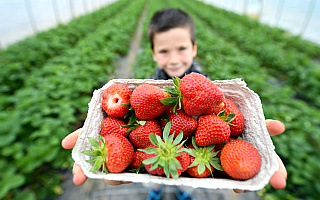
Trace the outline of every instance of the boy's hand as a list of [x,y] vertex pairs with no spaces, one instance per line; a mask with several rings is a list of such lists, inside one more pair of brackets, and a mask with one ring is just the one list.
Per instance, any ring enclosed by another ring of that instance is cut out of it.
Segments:
[[[270,180],[270,184],[273,188],[278,189],[283,189],[286,187],[287,173],[286,169],[283,163],[278,155],[276,153],[276,158],[279,164],[279,168],[278,171],[274,173]],[[283,123],[277,120],[275,120],[267,119],[266,122],[267,128],[270,135],[271,136],[282,134],[285,130],[285,127]],[[247,192],[251,192],[252,191],[234,190],[237,193]]]
[[[284,165],[278,155],[276,155],[276,158],[279,164],[279,170],[271,177],[270,182],[271,186],[275,188],[276,189],[284,189],[286,186],[287,172]],[[273,120],[267,119],[266,122],[267,128],[270,135],[271,136],[278,135],[284,132],[285,128],[284,124],[281,122],[277,120]],[[86,175],[83,172],[81,168],[78,164],[75,163],[73,167],[73,181],[75,185],[80,185],[84,184],[87,179]],[[83,128],[80,128],[67,136],[67,137],[62,140],[62,147],[66,149],[71,149],[74,147],[79,134],[82,129]],[[112,185],[118,185],[123,184],[128,182],[101,180],[107,184]],[[245,191],[239,190],[234,190],[236,193],[240,193]],[[248,192],[250,191],[246,191],[244,192]]]
[[[84,173],[81,168],[78,164],[74,163],[73,168],[73,182],[74,184],[79,186],[84,184],[86,182],[87,178],[87,177]],[[79,134],[82,130],[82,128],[79,129],[70,134],[62,140],[61,144],[63,148],[68,149],[72,149],[75,145]],[[126,183],[129,183],[127,182],[118,181],[100,180],[102,181],[109,185],[118,185]]]

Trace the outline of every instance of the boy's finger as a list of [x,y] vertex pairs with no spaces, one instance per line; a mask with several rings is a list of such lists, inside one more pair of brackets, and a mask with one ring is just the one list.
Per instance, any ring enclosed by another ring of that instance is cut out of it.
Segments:
[[86,182],[87,178],[86,176],[83,172],[81,168],[78,164],[74,163],[73,168],[73,182],[74,184],[79,186],[84,184]]
[[286,187],[287,173],[287,172],[283,163],[278,155],[276,153],[276,158],[279,164],[279,167],[278,171],[274,173],[270,180],[270,183],[273,188],[278,189],[284,189]]
[[112,181],[108,180],[100,179],[101,181],[109,185],[116,186],[114,185],[128,184],[132,182],[117,181]]
[[70,134],[63,139],[61,143],[62,147],[66,149],[72,149],[75,145],[79,134],[82,129],[83,128],[79,128],[79,129]]
[[285,125],[281,122],[277,120],[268,119],[266,120],[265,120],[268,131],[270,135],[271,136],[278,135],[284,132],[285,130]]

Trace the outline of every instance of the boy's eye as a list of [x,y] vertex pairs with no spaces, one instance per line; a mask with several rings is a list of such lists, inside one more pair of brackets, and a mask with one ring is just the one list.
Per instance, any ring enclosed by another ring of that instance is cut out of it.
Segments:
[[179,50],[182,51],[187,49],[184,47],[180,47]]
[[162,50],[158,53],[164,54],[167,53],[167,50]]

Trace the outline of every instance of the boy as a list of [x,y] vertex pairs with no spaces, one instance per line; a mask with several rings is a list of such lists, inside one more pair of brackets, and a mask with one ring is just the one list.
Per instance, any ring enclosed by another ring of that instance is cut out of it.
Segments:
[[164,9],[155,13],[148,27],[148,36],[150,41],[153,59],[158,65],[158,67],[155,71],[155,76],[153,78],[157,80],[162,79],[166,80],[176,76],[182,78],[186,74],[193,72],[202,73],[200,66],[193,59],[197,53],[197,47],[195,35],[195,27],[192,18],[183,11],[176,9]]
[[[162,79],[170,79],[175,76],[182,78],[183,76],[192,72],[202,73],[201,68],[194,59],[197,53],[197,45],[195,37],[194,23],[191,17],[184,12],[178,9],[164,9],[155,13],[149,25],[148,33],[151,45],[153,59],[158,65],[154,75],[152,78],[157,80]],[[276,155],[280,168],[271,178],[270,183],[275,189],[285,189],[287,172],[280,158]],[[285,129],[284,124],[276,120],[266,120],[267,128],[271,136],[281,134]],[[73,169],[73,182],[77,185],[83,185],[87,178],[78,164],[75,163]],[[67,136],[62,142],[63,148],[70,149],[74,147],[76,140],[81,129],[79,129]],[[111,185],[116,185],[123,184],[123,182],[117,181],[110,181],[102,180]],[[240,192],[242,191],[236,190],[234,192]]]

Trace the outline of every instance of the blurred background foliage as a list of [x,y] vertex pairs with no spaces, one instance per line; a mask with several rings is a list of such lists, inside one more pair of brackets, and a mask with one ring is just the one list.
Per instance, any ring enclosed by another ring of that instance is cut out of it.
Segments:
[[0,199],[51,199],[62,192],[61,184],[65,170],[70,170],[72,166],[71,150],[62,150],[60,142],[66,135],[82,126],[93,90],[99,88],[111,79],[116,72],[120,57],[127,55],[131,40],[143,10],[147,4],[147,15],[143,28],[143,36],[140,50],[133,68],[134,78],[145,78],[152,75],[156,66],[151,57],[151,52],[146,33],[147,25],[153,13],[160,8],[173,7],[183,9],[193,17],[196,23],[196,34],[198,45],[198,54],[197,59],[204,71],[213,80],[239,78],[243,79],[251,89],[258,93],[262,101],[265,117],[280,120],[286,124],[286,133],[272,138],[277,152],[284,162],[288,172],[287,188],[283,190],[275,190],[269,185],[259,192],[261,199],[318,199],[320,195],[320,170],[319,157],[320,133],[319,129],[320,121],[320,46],[281,29],[262,24],[255,19],[206,4],[200,1],[188,0],[183,1],[173,0],[119,0],[94,12],[77,18],[66,24],[62,24],[52,29],[42,32],[9,46],[0,52],[0,168],[1,172],[0,185]]

